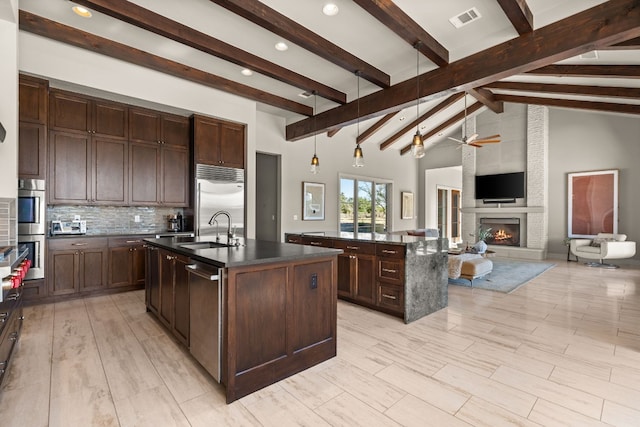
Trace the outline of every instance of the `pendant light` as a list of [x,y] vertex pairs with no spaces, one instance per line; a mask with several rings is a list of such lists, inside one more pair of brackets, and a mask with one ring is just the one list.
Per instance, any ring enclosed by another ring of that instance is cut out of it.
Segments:
[[420,99],[419,80],[420,75],[419,72],[419,47],[421,42],[419,40],[414,46],[416,50],[416,70],[417,68],[416,77],[417,86],[416,105],[416,133],[413,137],[411,148],[412,155],[417,159],[424,157],[425,151],[422,135],[420,134],[419,127],[419,97]]
[[352,166],[355,167],[363,167],[364,165],[363,153],[358,140],[360,135],[359,127],[360,113],[360,94],[359,87],[360,75],[360,71],[356,71],[357,81],[357,132],[356,147],[354,151],[353,161]]
[[[316,154],[317,144],[317,134],[314,133],[314,152],[313,156],[311,160],[310,169],[311,174],[317,174],[319,171],[319,159]],[[314,130],[316,127],[317,104],[317,93],[318,92],[314,91]]]

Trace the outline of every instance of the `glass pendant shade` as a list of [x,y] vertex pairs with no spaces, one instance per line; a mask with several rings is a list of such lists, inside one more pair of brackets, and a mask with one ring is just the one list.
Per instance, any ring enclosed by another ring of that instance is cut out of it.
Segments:
[[353,162],[353,167],[362,167],[364,166],[364,162],[363,153],[359,143],[358,143],[354,151]]
[[424,157],[425,153],[424,145],[423,143],[421,134],[417,130],[416,133],[413,138],[411,149],[412,155],[416,158],[420,158]]
[[317,174],[319,171],[319,160],[315,152],[311,160],[310,172],[314,174]]

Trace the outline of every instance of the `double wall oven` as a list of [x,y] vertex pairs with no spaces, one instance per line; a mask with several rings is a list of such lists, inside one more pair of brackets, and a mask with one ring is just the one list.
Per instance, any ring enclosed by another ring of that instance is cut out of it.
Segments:
[[46,208],[45,187],[45,181],[33,179],[19,179],[18,184],[18,243],[26,245],[29,249],[29,253],[28,257],[31,261],[31,267],[24,280],[44,278],[45,262],[45,232],[46,228],[45,213]]

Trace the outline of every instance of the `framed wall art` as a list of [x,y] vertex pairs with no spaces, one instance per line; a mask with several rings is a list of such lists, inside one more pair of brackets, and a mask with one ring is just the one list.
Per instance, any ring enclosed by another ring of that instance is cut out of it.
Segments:
[[600,233],[617,233],[618,229],[618,170],[604,170],[600,171],[568,173],[568,237],[592,237]]
[[412,192],[401,192],[401,219],[412,219],[414,211],[414,196]]
[[325,220],[325,184],[309,182],[303,182],[303,213],[302,220]]

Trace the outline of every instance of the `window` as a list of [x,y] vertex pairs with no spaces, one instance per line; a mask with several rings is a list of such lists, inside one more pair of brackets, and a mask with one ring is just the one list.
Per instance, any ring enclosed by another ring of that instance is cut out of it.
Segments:
[[451,246],[461,242],[461,191],[458,189],[447,188],[438,186],[437,191],[437,214],[438,228],[440,236],[448,238]]
[[339,197],[340,217],[339,231],[367,233],[375,232],[380,233],[388,231],[389,220],[388,197],[390,192],[391,183],[373,179],[341,177]]

